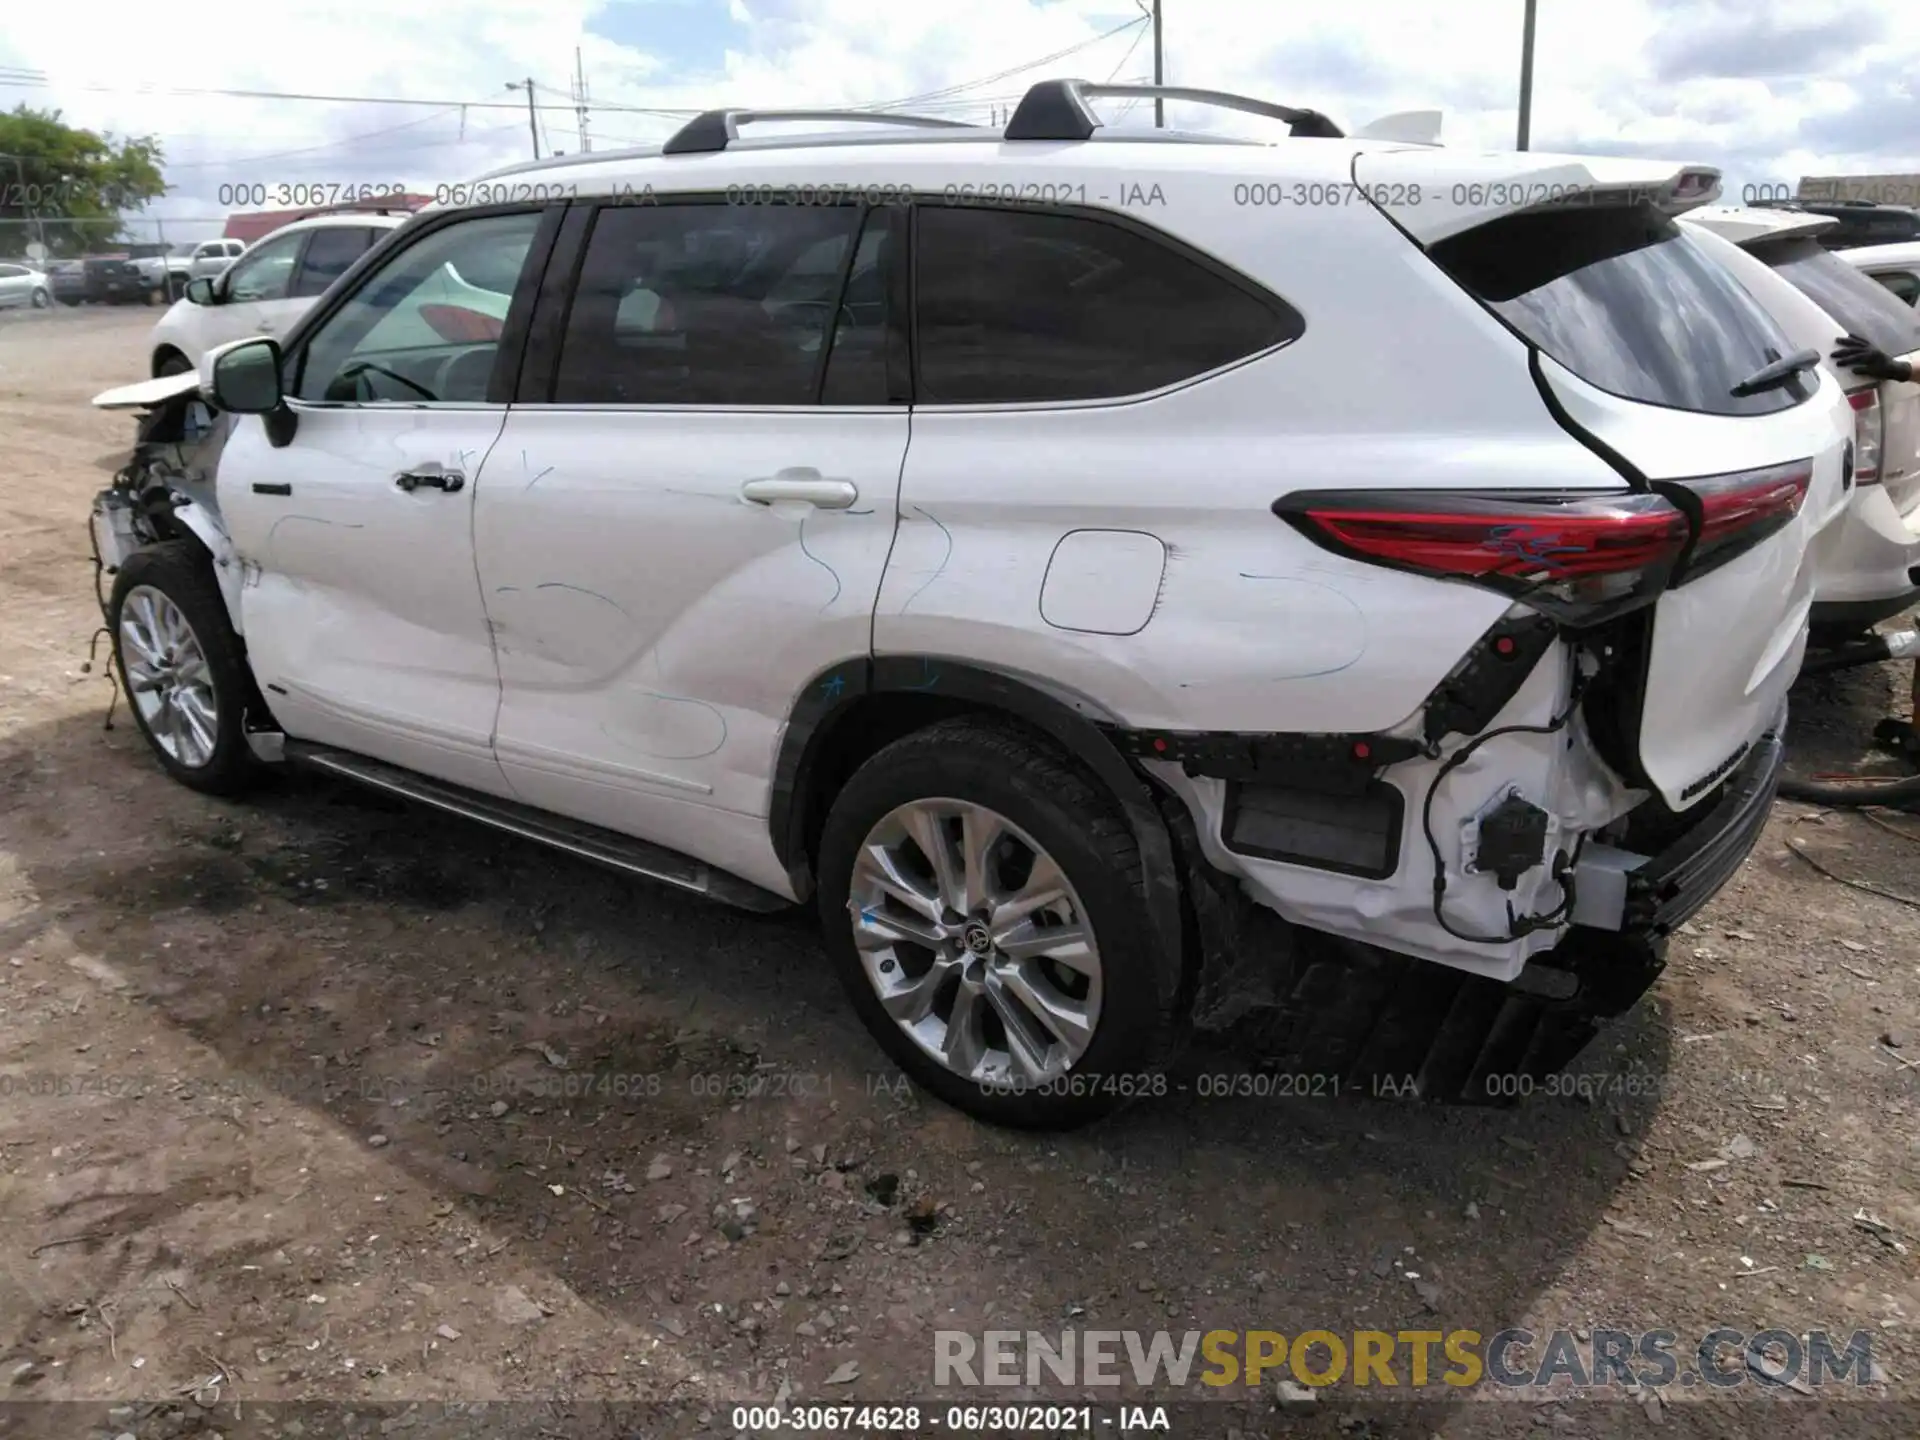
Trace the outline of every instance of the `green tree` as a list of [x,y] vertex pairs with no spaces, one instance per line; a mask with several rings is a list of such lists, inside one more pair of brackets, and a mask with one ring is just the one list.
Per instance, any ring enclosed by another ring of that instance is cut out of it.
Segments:
[[30,241],[41,240],[54,257],[71,257],[117,240],[121,235],[122,211],[138,208],[166,193],[160,143],[152,136],[120,138],[64,124],[60,112],[31,109],[23,104],[0,116],[0,255],[21,253]]

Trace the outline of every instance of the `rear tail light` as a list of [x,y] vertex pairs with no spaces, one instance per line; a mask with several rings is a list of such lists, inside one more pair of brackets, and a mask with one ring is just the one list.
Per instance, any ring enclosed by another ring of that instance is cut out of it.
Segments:
[[1688,547],[1691,535],[1687,514],[1659,495],[1640,493],[1375,492],[1303,492],[1274,501],[1273,511],[1322,547],[1359,560],[1432,576],[1473,582],[1520,598],[1539,611],[1569,624],[1591,624],[1657,598]]
[[1657,488],[1691,513],[1696,537],[1675,583],[1683,583],[1722,565],[1748,551],[1790,523],[1805,500],[1811,481],[1811,463],[1802,462],[1680,482],[1661,482]]
[[1884,431],[1884,413],[1880,404],[1878,386],[1849,391],[1848,398],[1854,414],[1854,457],[1853,480],[1861,485],[1880,481]]

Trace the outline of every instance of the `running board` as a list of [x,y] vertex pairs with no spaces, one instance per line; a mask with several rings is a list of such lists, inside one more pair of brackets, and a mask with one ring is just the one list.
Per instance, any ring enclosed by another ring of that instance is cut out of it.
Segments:
[[643,877],[754,912],[771,913],[791,908],[794,902],[672,850],[585,823],[573,821],[531,807],[421,775],[398,766],[353,753],[289,739],[284,742],[284,757],[291,764],[321,771],[461,817],[631,875]]

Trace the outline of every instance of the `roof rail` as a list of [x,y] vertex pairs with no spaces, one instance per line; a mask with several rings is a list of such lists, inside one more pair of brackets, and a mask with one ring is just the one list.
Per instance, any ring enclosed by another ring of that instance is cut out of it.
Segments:
[[737,139],[739,125],[760,121],[825,121],[886,124],[919,128],[970,129],[979,128],[960,121],[887,112],[846,110],[770,110],[725,109],[704,112],[690,120],[666,141],[660,153],[668,155],[721,152]]
[[1029,88],[1003,132],[1007,141],[1030,140],[1072,141],[1089,139],[1101,124],[1086,102],[1088,97],[1133,97],[1183,100],[1288,121],[1292,137],[1342,138],[1344,133],[1331,119],[1316,110],[1286,106],[1234,93],[1179,87],[1124,84],[1100,84],[1074,79],[1040,81]]

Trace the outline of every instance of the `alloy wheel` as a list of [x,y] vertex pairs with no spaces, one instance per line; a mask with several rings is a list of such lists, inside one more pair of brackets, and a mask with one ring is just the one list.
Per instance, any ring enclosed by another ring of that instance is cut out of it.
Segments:
[[1057,862],[1023,830],[989,807],[952,799],[922,799],[897,807],[873,826],[855,857],[848,904],[861,965],[887,1013],[927,1056],[964,1079],[980,1083],[1038,1084],[1066,1073],[1085,1054],[1098,1026],[1102,994],[1101,958],[1086,910]]
[[128,592],[122,604],[119,628],[121,656],[130,697],[154,743],[179,765],[196,769],[210,763],[219,738],[217,696],[210,666],[199,641],[185,615],[163,591],[141,584]]

